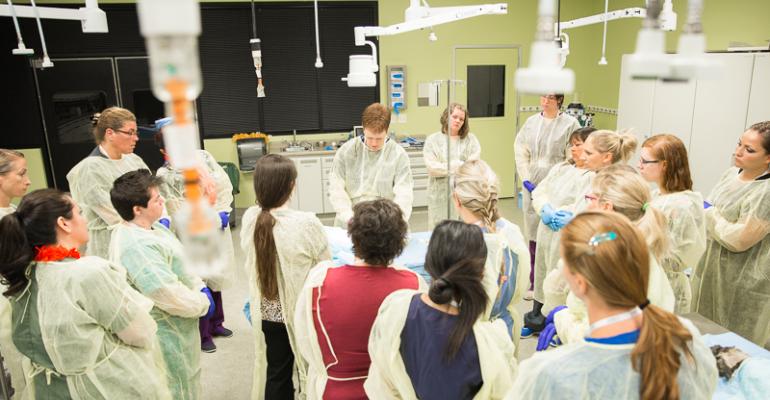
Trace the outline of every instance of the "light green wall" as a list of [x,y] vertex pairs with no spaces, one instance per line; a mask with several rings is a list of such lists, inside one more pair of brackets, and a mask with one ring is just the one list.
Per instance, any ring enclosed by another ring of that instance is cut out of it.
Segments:
[[[45,166],[42,150],[35,148],[30,149],[16,149],[24,154],[27,164],[28,175],[31,181],[31,184],[28,190],[28,192],[48,187],[46,179]],[[12,202],[18,204],[19,199],[16,199]]]

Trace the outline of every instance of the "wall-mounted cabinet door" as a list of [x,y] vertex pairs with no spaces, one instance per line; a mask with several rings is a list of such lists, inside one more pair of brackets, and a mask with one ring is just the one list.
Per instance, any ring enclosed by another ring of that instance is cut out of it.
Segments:
[[113,60],[109,58],[90,58],[88,59],[54,59],[55,67],[43,70],[35,69],[46,134],[46,140],[55,186],[62,190],[70,190],[65,176],[72,167],[89,154],[95,147],[92,122],[92,116],[107,107],[119,104],[117,94]]
[[766,53],[757,53],[755,57],[751,87],[751,91],[746,121],[747,128],[755,123],[770,120],[770,54]]
[[705,56],[717,59],[725,64],[725,70],[720,79],[698,81],[696,90],[691,143],[689,150],[690,158],[690,165],[693,176],[694,189],[707,196],[724,171],[732,165],[732,155],[738,140],[745,127],[754,58],[753,54],[732,54],[727,57],[720,54],[709,54]]
[[296,183],[299,202],[299,210],[306,211],[317,213],[324,213],[323,202],[323,193],[321,159],[318,157],[298,157],[293,159],[297,167],[298,174]]
[[624,55],[622,61],[618,104],[617,131],[631,130],[636,137],[640,144],[645,138],[649,136],[653,129],[653,109],[656,97],[656,82],[653,80],[635,80],[631,78],[628,68],[628,55]]

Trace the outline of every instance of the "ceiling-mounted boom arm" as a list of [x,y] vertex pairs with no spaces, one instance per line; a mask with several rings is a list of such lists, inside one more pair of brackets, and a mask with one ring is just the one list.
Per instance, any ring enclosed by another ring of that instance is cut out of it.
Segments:
[[384,27],[376,26],[354,27],[355,44],[362,47],[365,43],[365,37],[394,35],[430,27],[483,15],[500,14],[507,14],[507,4],[503,3],[453,7],[437,7],[415,6],[413,1],[411,6],[405,12],[405,21],[400,23]]
[[[77,9],[72,8],[52,7],[37,7],[40,19],[74,20],[81,21],[83,33],[108,33],[107,21],[105,12],[99,8],[97,0],[85,0],[85,6]],[[31,6],[14,5],[13,8],[17,17],[36,18],[35,8]],[[0,5],[0,16],[12,16],[13,13],[10,5]]]
[[507,4],[503,3],[453,7],[430,7],[426,5],[420,5],[420,0],[410,0],[410,5],[405,11],[405,22],[383,27],[377,26],[360,26],[354,28],[355,45],[360,46],[369,45],[372,49],[371,60],[368,56],[352,55],[350,59],[350,72],[347,77],[342,78],[351,87],[370,87],[376,85],[376,79],[373,73],[378,71],[376,45],[371,41],[365,39],[368,37],[393,35],[417,30],[483,15],[502,14],[507,14]]

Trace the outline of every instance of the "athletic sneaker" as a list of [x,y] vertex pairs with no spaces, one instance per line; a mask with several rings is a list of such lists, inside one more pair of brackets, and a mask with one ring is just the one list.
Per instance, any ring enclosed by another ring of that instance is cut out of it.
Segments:
[[201,350],[206,353],[211,353],[216,352],[217,348],[213,341],[205,341],[201,343]]
[[213,329],[212,333],[212,336],[217,337],[228,338],[232,336],[233,336],[233,331],[230,330],[222,326]]
[[528,338],[533,336],[539,333],[539,332],[533,330],[525,326],[521,330],[521,338]]

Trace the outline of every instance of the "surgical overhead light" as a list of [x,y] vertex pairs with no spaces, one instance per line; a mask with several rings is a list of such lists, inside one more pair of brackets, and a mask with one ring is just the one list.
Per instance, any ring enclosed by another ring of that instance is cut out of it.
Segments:
[[664,32],[660,27],[659,19],[662,9],[658,0],[650,0],[648,3],[646,18],[644,19],[642,29],[638,32],[635,53],[630,56],[629,61],[629,66],[630,76],[634,79],[660,79],[670,76],[670,64],[665,54],[665,36]]
[[703,0],[690,0],[688,3],[688,18],[682,33],[679,37],[678,49],[678,53],[671,61],[671,67],[670,74],[667,80],[686,80],[691,78],[700,79],[712,79],[717,77],[721,74],[723,66],[718,60],[705,57],[706,41],[703,31],[701,21],[703,6]]
[[[375,73],[379,70],[377,62],[377,51],[375,43],[366,39],[365,37],[394,35],[435,26],[478,16],[492,14],[507,14],[507,3],[502,3],[452,7],[431,7],[426,4],[421,5],[419,0],[410,0],[410,5],[405,11],[405,22],[385,27],[375,26],[359,26],[354,28],[355,46],[369,45],[372,49],[371,55],[351,55],[349,61],[349,74],[341,79],[351,87],[371,87],[376,86],[377,80]],[[436,39],[434,32],[428,36],[431,41]]]
[[538,29],[535,41],[532,45],[529,68],[520,68],[516,71],[515,80],[516,89],[520,92],[534,94],[569,93],[574,90],[575,79],[573,70],[562,68],[560,48],[553,36],[552,26],[554,21],[555,5],[555,0],[540,0],[539,7]]
[[0,5],[0,16],[12,16],[17,36],[17,48],[11,52],[15,55],[30,55],[34,53],[33,49],[26,47],[23,41],[17,18],[35,18],[41,40],[41,45],[43,52],[43,60],[41,66],[45,68],[54,66],[48,56],[41,20],[44,19],[67,20],[81,21],[81,28],[84,33],[108,33],[107,21],[105,12],[98,8],[98,0],[85,0],[85,6],[77,9],[71,8],[37,7],[34,0],[31,0],[29,6],[14,5],[11,0],[7,0],[7,5]]
[[[608,1],[605,0],[605,9],[604,13],[589,16],[567,21],[559,21],[554,24],[554,35],[559,38],[557,41],[560,47],[561,61],[562,67],[566,62],[566,58],[569,53],[569,40],[568,36],[564,31],[571,29],[600,23],[604,24],[602,47],[602,56],[598,64],[601,65],[607,65],[607,60],[605,56],[606,40],[607,22],[621,19],[632,18],[645,18],[647,14],[647,10],[639,7],[633,7],[611,11],[608,10]],[[663,7],[658,18],[658,22],[662,31],[672,31],[676,30],[677,14],[673,11],[672,0],[665,0]]]

